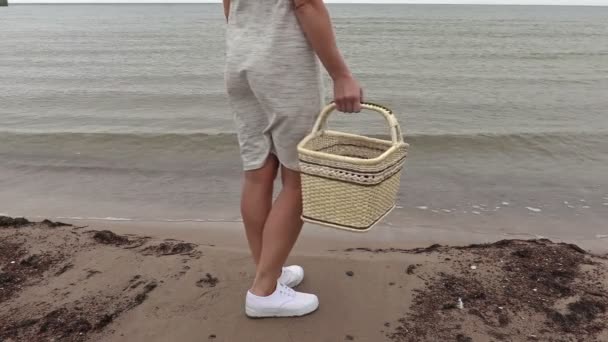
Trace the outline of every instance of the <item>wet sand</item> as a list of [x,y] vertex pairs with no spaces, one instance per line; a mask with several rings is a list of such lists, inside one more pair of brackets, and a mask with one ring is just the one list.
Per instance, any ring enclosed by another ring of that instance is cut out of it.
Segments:
[[435,245],[424,248],[392,242],[363,243],[362,235],[350,234],[336,243],[326,236],[321,241],[320,234],[306,233],[290,261],[304,266],[308,272],[300,290],[318,293],[321,303],[319,311],[304,318],[251,320],[244,316],[243,296],[253,276],[253,269],[241,235],[236,233],[237,227],[205,229],[191,225],[152,228],[144,231],[140,227],[127,224],[109,226],[91,223],[71,222],[78,226],[65,226],[50,222],[36,224],[0,219],[0,341],[239,341],[608,341],[608,259],[599,255],[593,255],[575,245],[554,243],[547,240],[505,240],[491,244],[450,247]]

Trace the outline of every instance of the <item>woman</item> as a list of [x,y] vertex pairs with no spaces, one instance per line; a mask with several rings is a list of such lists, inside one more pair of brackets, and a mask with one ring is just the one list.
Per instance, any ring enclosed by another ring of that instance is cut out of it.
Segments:
[[[306,315],[316,310],[319,306],[317,296],[291,290],[303,280],[304,272],[300,266],[282,267],[300,233],[303,223],[300,218],[302,209],[300,176],[298,170],[297,144],[310,130],[323,104],[322,81],[318,59],[322,62],[332,79],[334,86],[334,99],[339,110],[345,112],[359,112],[362,90],[346,65],[337,47],[328,12],[322,0],[224,0],[224,13],[228,22],[227,34],[226,83],[229,100],[234,113],[244,170],[241,210],[249,245],[256,267],[256,277],[246,296],[246,314],[251,317],[289,317]],[[280,169],[282,188],[273,205],[272,201],[274,181]]]

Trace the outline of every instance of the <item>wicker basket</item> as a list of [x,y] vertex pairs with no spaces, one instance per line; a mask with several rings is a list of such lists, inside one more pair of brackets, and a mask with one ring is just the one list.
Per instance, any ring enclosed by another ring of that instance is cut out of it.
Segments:
[[374,104],[364,103],[362,107],[382,114],[390,127],[391,140],[383,140],[358,135],[326,130],[326,123],[329,116],[336,108],[334,104],[327,106],[320,114],[312,131],[298,146],[302,180],[303,212],[302,219],[307,222],[358,232],[368,231],[394,208],[396,196],[399,188],[401,171],[405,161],[408,145],[404,142],[400,127],[395,117],[390,110]]

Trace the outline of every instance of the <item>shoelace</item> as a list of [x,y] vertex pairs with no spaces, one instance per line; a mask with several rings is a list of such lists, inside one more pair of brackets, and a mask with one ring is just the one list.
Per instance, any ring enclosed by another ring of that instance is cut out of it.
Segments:
[[279,284],[279,293],[293,298],[294,297],[296,296],[296,291],[282,284]]

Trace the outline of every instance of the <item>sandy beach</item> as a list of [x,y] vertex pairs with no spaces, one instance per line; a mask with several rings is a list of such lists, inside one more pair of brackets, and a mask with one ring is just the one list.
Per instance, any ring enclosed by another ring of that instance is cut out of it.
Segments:
[[608,341],[608,258],[586,251],[575,245],[544,240],[502,240],[495,243],[448,247],[435,244],[424,248],[393,242],[370,242],[358,234],[350,234],[336,242],[321,233],[306,232],[290,261],[304,266],[308,274],[300,290],[318,293],[322,305],[316,313],[303,318],[252,320],[244,317],[243,296],[253,276],[253,267],[238,228],[216,225],[215,229],[189,224],[143,229],[138,225],[77,222],[67,225],[50,221],[35,223],[3,217],[0,224],[0,341],[354,341]]
[[[389,4],[328,4],[338,41],[368,100],[392,109],[411,147],[393,212],[369,233],[359,234],[306,225],[288,263],[303,265],[307,275],[298,290],[318,294],[320,310],[304,318],[251,320],[244,315],[244,296],[255,274],[243,232],[240,205],[242,169],[237,133],[225,89],[226,21],[220,4],[37,4],[12,2],[0,11],[0,242],[0,342],[144,341],[307,342],[365,341],[374,342],[496,342],[501,341],[608,342],[608,128],[607,7]],[[332,115],[331,129],[386,138],[387,124],[376,115]],[[326,101],[333,100],[332,86],[327,78]]]

